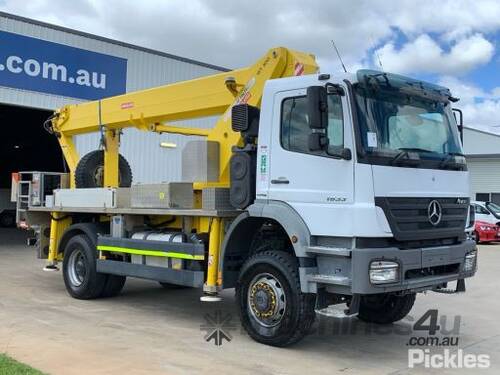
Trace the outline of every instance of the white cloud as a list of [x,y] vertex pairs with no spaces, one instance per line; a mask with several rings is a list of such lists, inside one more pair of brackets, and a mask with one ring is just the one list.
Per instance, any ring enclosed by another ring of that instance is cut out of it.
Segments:
[[326,68],[339,68],[330,40],[334,38],[348,67],[371,59],[367,54],[369,49],[394,38],[398,29],[413,41],[419,35],[433,33],[438,34],[442,40],[455,41],[478,32],[485,33],[500,30],[500,2],[493,0],[418,0],[401,0],[397,2],[382,0],[373,0],[368,3],[362,0],[301,1],[297,0],[254,1],[178,0],[144,0],[135,2],[115,0],[33,0],[27,1],[3,0],[2,10],[98,34],[229,67],[236,67],[248,64],[272,46],[284,45],[316,54]]
[[460,101],[453,106],[460,108],[463,112],[465,125],[484,128],[491,131],[500,132],[500,101],[500,86],[488,92],[472,84],[465,82],[454,77],[446,76],[439,79],[439,84],[449,88],[454,96],[459,97]]
[[436,41],[426,34],[420,35],[415,39],[405,44],[400,48],[396,48],[393,42],[388,43],[376,51],[383,63],[385,70],[400,73],[428,73],[451,74],[461,74],[490,61],[494,53],[494,47],[492,43],[486,39],[482,34],[477,33],[465,38],[461,39],[454,44],[449,51],[445,51]]
[[453,39],[454,36],[461,36],[472,31],[491,32],[499,29],[500,17],[500,3],[496,0],[443,0],[439,1],[431,0],[401,0],[394,3],[387,1],[385,2],[394,4],[386,15],[396,27],[400,28],[405,34],[410,34],[417,35],[423,32],[430,33],[447,33],[448,38]]
[[[0,0],[0,10],[100,35],[231,68],[249,64],[271,47],[280,45],[313,53],[317,56],[323,71],[337,71],[341,68],[330,41],[334,39],[348,68],[352,71],[364,65],[378,65],[370,51],[377,46],[385,69],[412,74],[421,72],[439,74],[450,84],[455,95],[463,98],[459,104],[464,110],[467,124],[500,125],[500,87],[485,93],[474,85],[457,80],[457,76],[481,66],[491,60],[495,47],[491,40],[493,33],[500,31],[500,0],[401,0],[397,1],[375,0],[368,2],[364,0],[311,0],[307,1],[291,0],[220,1],[216,0],[150,0],[132,1],[110,0]],[[399,40],[407,40],[406,44],[399,46]]]

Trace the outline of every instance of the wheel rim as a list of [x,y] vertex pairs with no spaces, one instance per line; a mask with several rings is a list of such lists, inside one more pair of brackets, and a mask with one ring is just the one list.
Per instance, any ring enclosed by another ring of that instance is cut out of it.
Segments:
[[102,164],[95,169],[93,174],[92,176],[94,180],[95,185],[98,186],[103,186],[104,182],[104,167]]
[[[95,186],[104,186],[104,165],[99,165],[94,171],[92,174],[92,177],[94,181]],[[121,170],[118,175],[119,186],[121,183],[122,178],[121,175]]]
[[261,326],[269,328],[278,325],[284,316],[286,309],[286,299],[285,292],[280,282],[271,274],[266,273],[264,274],[260,274],[254,277],[249,286],[247,299],[248,303],[248,310],[251,315]]
[[68,274],[70,281],[73,285],[78,287],[84,282],[87,272],[87,266],[85,261],[85,257],[83,253],[79,248],[71,253],[70,257],[68,261]]

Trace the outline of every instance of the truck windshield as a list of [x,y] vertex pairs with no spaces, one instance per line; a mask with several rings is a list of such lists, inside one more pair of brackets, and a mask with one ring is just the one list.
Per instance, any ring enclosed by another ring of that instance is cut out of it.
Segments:
[[396,160],[404,166],[403,162],[409,158],[409,152],[418,159],[410,165],[427,168],[456,169],[465,169],[465,160],[462,154],[462,150],[457,127],[449,105],[446,101],[429,99],[421,95],[413,95],[397,89],[390,90],[376,89],[355,83],[354,88],[359,130],[360,144],[369,163],[386,165],[391,164]]

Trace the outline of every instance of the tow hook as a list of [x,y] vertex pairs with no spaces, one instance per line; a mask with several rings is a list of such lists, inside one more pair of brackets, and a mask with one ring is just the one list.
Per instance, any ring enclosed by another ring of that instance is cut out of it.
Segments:
[[434,292],[438,293],[447,294],[451,294],[462,293],[466,291],[465,283],[465,279],[459,279],[458,281],[457,279],[457,284],[455,290],[446,288],[446,283],[443,284],[433,289]]

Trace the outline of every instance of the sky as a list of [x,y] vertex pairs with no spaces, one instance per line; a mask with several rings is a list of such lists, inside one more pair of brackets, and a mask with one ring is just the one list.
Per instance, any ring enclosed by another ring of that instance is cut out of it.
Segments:
[[354,72],[360,68],[372,68],[411,76],[447,86],[460,101],[455,105],[463,110],[466,125],[500,133],[500,0],[306,0],[225,0],[143,0],[139,1],[111,0],[0,0],[0,10],[31,18],[230,68],[235,68],[251,64],[271,47],[283,46],[315,54],[322,72],[336,72],[342,68],[330,42],[334,40],[348,70]]

